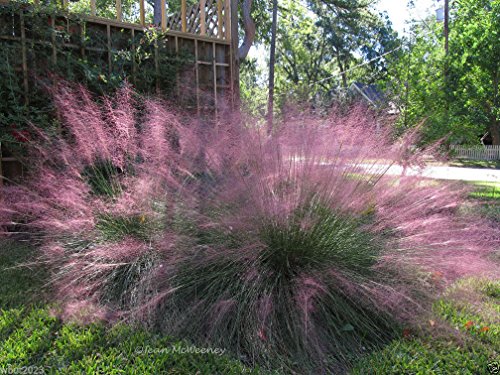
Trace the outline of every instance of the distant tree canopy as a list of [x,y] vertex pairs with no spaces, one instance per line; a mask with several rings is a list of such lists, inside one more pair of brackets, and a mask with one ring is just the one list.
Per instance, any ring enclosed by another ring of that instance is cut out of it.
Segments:
[[[346,1],[337,6],[329,2],[321,3],[312,2],[308,5],[309,10],[288,0],[287,8],[295,10],[281,19],[281,37],[279,63],[283,79],[282,84],[288,91],[292,88],[287,86],[287,82],[292,82],[300,94],[304,95],[308,91],[312,91],[316,95],[330,94],[340,88],[345,90],[356,78],[356,72],[349,72],[349,68],[372,59],[398,47],[400,43],[387,18],[370,9],[365,1]],[[366,76],[364,80],[368,83],[374,82],[386,69],[384,60],[377,60],[365,67]]]
[[[449,53],[445,54],[443,24],[437,21],[434,14],[425,19],[411,22],[409,35],[400,36],[393,30],[387,15],[374,10],[372,2],[365,0],[307,0],[302,2],[279,0],[279,10],[276,67],[276,80],[277,110],[290,100],[308,105],[329,107],[334,101],[343,100],[346,89],[354,82],[377,85],[399,113],[397,124],[400,129],[412,128],[423,122],[424,142],[444,138],[450,143],[479,144],[481,138],[494,144],[500,144],[500,97],[499,90],[500,72],[500,0],[450,0]],[[255,77],[257,75],[266,76],[267,72],[253,60],[243,66],[242,79],[242,95],[250,102],[249,107],[262,109],[265,98],[265,79]],[[269,43],[270,4],[259,0],[255,0],[253,14],[257,21],[257,42],[263,50]]]
[[[298,2],[289,0],[279,0],[279,7],[276,66],[276,87],[277,101],[282,107],[287,100],[306,102],[311,100],[329,103],[359,77],[361,70],[351,71],[352,67],[375,58],[391,50],[397,49],[401,42],[393,30],[386,14],[381,14],[373,9],[371,1],[361,0],[339,0]],[[253,15],[263,20],[257,22],[257,43],[262,48],[268,47],[270,40],[269,5],[256,0]],[[365,83],[375,83],[385,73],[387,63],[383,58],[372,62],[363,67]],[[242,78],[242,95],[253,101],[257,100],[262,101],[264,95],[256,95],[255,79]],[[256,73],[255,62],[244,66],[242,75]],[[246,85],[252,81],[251,87]],[[254,103],[252,107],[260,107]]]
[[464,122],[477,125],[490,133],[491,139],[494,144],[500,145],[500,94],[499,90],[500,78],[500,0],[461,0],[455,2],[450,40],[450,76],[453,80],[449,84],[452,91],[450,97],[451,102],[461,103],[464,108],[456,113]]
[[[500,144],[500,0],[450,0],[449,51],[445,53],[444,47],[443,24],[436,21],[434,14],[410,24],[410,35],[400,36],[393,30],[387,15],[376,11],[371,0],[279,0],[276,45],[275,88],[277,113],[289,100],[309,106],[328,108],[335,101],[344,100],[346,92],[353,82],[378,85],[398,111],[397,125],[402,130],[413,127],[425,120],[423,128],[426,142],[446,137],[449,143],[478,144],[481,138],[493,144]],[[271,2],[266,0],[239,0],[240,41],[245,41],[243,52],[248,50],[254,31],[256,45],[264,52],[271,42]],[[265,115],[268,70],[253,58],[241,62],[241,93],[247,108]],[[124,20],[137,22],[139,16],[137,0],[122,0]],[[97,0],[97,15],[114,18],[115,14],[115,0]],[[156,23],[160,0],[147,0],[147,23]],[[90,0],[80,0],[69,5],[71,11],[88,11]],[[167,1],[167,13],[179,12],[180,0]],[[255,31],[248,21],[250,14],[255,23]],[[190,5],[198,0],[187,0]]]
[[479,144],[481,137],[494,144],[500,144],[500,102],[499,98],[500,62],[500,0],[461,0],[451,2],[449,45],[449,52],[446,56],[444,45],[443,24],[436,21],[433,17],[413,25],[411,37],[405,41],[405,53],[390,62],[389,75],[381,82],[392,92],[402,114],[398,124],[403,128],[411,127],[425,119],[424,132],[427,140],[445,138],[449,143]]

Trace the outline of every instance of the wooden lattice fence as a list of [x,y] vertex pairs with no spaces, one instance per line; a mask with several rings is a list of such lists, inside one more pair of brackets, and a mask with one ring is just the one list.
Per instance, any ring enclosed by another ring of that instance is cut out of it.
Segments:
[[180,12],[167,17],[166,26],[168,30],[185,32],[228,40],[230,39],[230,16],[229,1],[213,0],[201,0],[199,3],[187,8],[185,16]]
[[[162,12],[162,27],[146,27],[142,0],[140,17],[138,22],[121,22],[119,0],[117,2],[117,19],[109,19],[95,16],[95,1],[91,1],[91,14],[73,14],[60,10],[44,10],[42,6],[18,5],[0,0],[0,50],[11,71],[8,79],[13,79],[19,90],[9,97],[16,97],[21,107],[36,108],[37,101],[44,101],[43,96],[36,89],[38,80],[45,77],[54,67],[61,66],[57,74],[65,75],[66,68],[71,80],[84,83],[89,72],[80,70],[82,65],[94,67],[91,73],[109,81],[114,79],[118,83],[126,79],[141,92],[152,89],[153,93],[167,94],[166,85],[174,102],[186,109],[196,110],[200,116],[210,121],[218,116],[220,108],[227,108],[235,99],[235,61],[230,33],[231,27],[229,0],[204,0],[188,8],[183,0],[181,11],[168,17]],[[3,175],[17,174],[18,166],[9,151],[13,152],[10,145],[3,145]],[[22,125],[11,121],[5,123],[0,123],[3,128],[22,129]],[[7,93],[1,92],[0,99],[6,102]],[[153,39],[148,38],[151,33],[158,35]],[[153,72],[149,76],[144,72]],[[138,50],[143,54],[138,57]],[[177,66],[173,73],[172,66]],[[43,33],[38,26],[42,25]],[[68,61],[73,62],[70,68]],[[2,173],[0,164],[0,178]]]

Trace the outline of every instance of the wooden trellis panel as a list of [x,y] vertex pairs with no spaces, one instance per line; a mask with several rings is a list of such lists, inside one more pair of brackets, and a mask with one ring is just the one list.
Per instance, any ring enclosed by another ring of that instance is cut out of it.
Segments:
[[[228,40],[230,39],[229,26],[229,7],[225,5],[228,0],[224,1],[220,0],[202,0],[200,3],[193,5],[186,10],[186,32],[194,34],[204,35],[211,37]],[[182,12],[167,17],[167,29],[174,31],[182,31],[183,21]],[[204,12],[202,11],[203,6]]]
[[[63,13],[56,15],[45,15],[47,21],[41,21],[52,30],[49,37],[39,37],[32,32],[31,22],[36,16],[27,8],[5,13],[0,19],[0,48],[6,48],[14,54],[13,59],[16,63],[15,70],[19,72],[18,76],[23,88],[25,103],[29,104],[30,97],[36,77],[34,68],[48,70],[68,53],[84,58],[99,67],[103,74],[111,74],[115,69],[114,56],[128,50],[135,51],[133,39],[146,31],[142,25],[94,17],[76,17]],[[181,106],[187,109],[191,108],[208,121],[215,119],[221,107],[233,104],[235,86],[233,53],[226,20],[229,16],[223,3],[212,0],[206,0],[203,13],[199,5],[186,9],[186,24],[187,32],[180,32],[182,23],[178,15],[168,19],[168,28],[161,38],[161,42],[147,47],[153,51],[152,63],[158,74],[162,72],[162,51],[174,52],[174,55],[187,54],[191,57],[177,77],[173,100]],[[131,83],[136,82],[141,69],[133,58],[126,72]],[[15,162],[4,155],[3,172],[19,166]],[[205,35],[200,35],[202,29],[199,16],[205,12]],[[158,92],[162,92],[161,81],[157,78],[152,84]],[[59,35],[62,30],[71,37],[65,39]],[[218,15],[222,24],[222,35],[217,22]],[[36,54],[42,49],[49,52],[42,56]],[[0,156],[0,174],[1,176],[2,161]]]
[[[161,26],[162,30],[167,30],[177,31],[221,39],[230,40],[231,20],[231,11],[230,0],[200,0],[198,4],[187,7],[186,0],[181,0],[181,11],[171,15],[166,15],[166,0],[161,0],[161,24],[156,26]],[[136,25],[146,26],[146,15],[145,0],[137,0],[138,4],[139,15],[137,23],[131,23]],[[98,16],[96,4],[96,0],[90,0],[90,7],[83,16],[90,17],[94,19],[107,19]],[[115,14],[114,21],[123,22],[122,0],[115,0]],[[62,0],[62,6],[61,10],[68,11],[68,0]],[[48,4],[53,2],[61,8],[61,1],[49,0]],[[10,0],[0,0],[0,4],[8,4]],[[36,1],[37,5],[41,2]]]
[[[26,103],[29,103],[30,85],[34,75],[30,71],[33,64],[50,68],[50,63],[55,64],[61,57],[61,51],[67,51],[85,58],[99,66],[104,73],[111,74],[114,67],[113,61],[114,55],[130,50],[135,51],[134,38],[145,32],[141,25],[91,17],[75,19],[63,14],[55,16],[46,15],[48,25],[53,31],[49,40],[32,35],[30,21],[33,17],[27,8],[0,19],[7,27],[0,28],[0,44],[18,51],[17,62],[23,84]],[[163,42],[170,45],[169,52],[188,54],[192,56],[192,65],[183,70],[191,71],[193,77],[191,84],[195,92],[207,92],[208,86],[200,87],[195,84],[194,76],[210,77],[210,92],[215,95],[232,89],[231,69],[232,55],[230,41],[217,37],[217,22],[206,22],[206,35],[199,35],[200,27],[200,7],[196,5],[188,9],[187,34],[174,30],[182,25],[179,17],[169,19],[169,29],[164,35]],[[206,0],[206,9],[207,20],[213,19],[221,9],[217,7],[217,0]],[[37,57],[35,49],[44,47],[52,50],[49,62]],[[154,61],[157,71],[162,71],[158,51],[166,48],[154,45]],[[136,74],[140,69],[133,60],[127,74],[133,83],[136,79]],[[62,30],[69,35],[70,39],[60,38],[57,33]],[[221,102],[222,98],[214,97],[214,103]],[[211,67],[210,74],[207,72],[206,65]],[[189,82],[184,78],[182,82]],[[161,91],[161,87],[156,88]]]

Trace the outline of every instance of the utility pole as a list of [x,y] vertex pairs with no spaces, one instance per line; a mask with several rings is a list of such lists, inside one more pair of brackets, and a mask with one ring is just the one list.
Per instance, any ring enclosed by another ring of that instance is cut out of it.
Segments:
[[445,60],[444,75],[445,97],[445,115],[446,123],[448,126],[449,122],[450,102],[452,99],[450,94],[449,79],[449,0],[444,0],[445,3],[444,8],[444,26],[445,48]]
[[444,13],[444,26],[445,46],[445,51],[446,55],[448,55],[449,49],[449,0],[445,0]]

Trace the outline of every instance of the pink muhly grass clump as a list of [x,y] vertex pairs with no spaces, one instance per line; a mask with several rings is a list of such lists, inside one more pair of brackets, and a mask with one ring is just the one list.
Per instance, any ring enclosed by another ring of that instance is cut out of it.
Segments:
[[[166,186],[176,187],[177,177],[171,176],[175,169],[177,154],[169,133],[175,130],[178,125],[176,117],[164,109],[163,105],[151,100],[140,111],[133,92],[126,86],[113,98],[106,98],[99,104],[85,88],[61,85],[53,90],[62,125],[58,136],[50,137],[40,133],[37,141],[31,144],[29,177],[21,184],[6,186],[0,197],[0,227],[30,233],[32,240],[41,245],[40,261],[52,266],[53,276],[52,284],[59,297],[65,299],[68,306],[80,306],[78,298],[98,304],[109,301],[110,297],[102,291],[110,288],[107,283],[117,270],[135,262],[144,269],[147,257],[156,257],[152,253],[153,243],[156,251],[167,251],[174,238],[163,220],[168,210]],[[125,308],[125,301],[120,301],[108,306],[113,309]],[[140,282],[129,274],[131,283]],[[143,120],[146,113],[149,120]],[[8,230],[4,235],[12,235]]]
[[465,220],[457,215],[464,192],[447,184],[436,184],[415,176],[388,176],[389,165],[420,165],[422,152],[410,150],[417,136],[413,133],[393,143],[389,130],[379,131],[360,109],[324,119],[301,117],[290,119],[269,137],[263,128],[235,115],[213,126],[197,121],[182,122],[165,104],[147,100],[142,111],[138,111],[133,92],[126,88],[100,105],[83,89],[63,88],[57,90],[56,100],[64,124],[61,136],[40,141],[33,149],[39,161],[25,185],[6,188],[0,210],[4,226],[16,222],[41,243],[42,259],[52,266],[55,290],[72,308],[92,301],[102,317],[104,308],[124,318],[146,320],[156,328],[201,343],[227,348],[247,361],[303,371],[340,370],[351,358],[392,337],[398,326],[424,312],[441,285],[467,275],[495,274],[495,266],[487,257],[498,245],[499,231],[478,218]]

